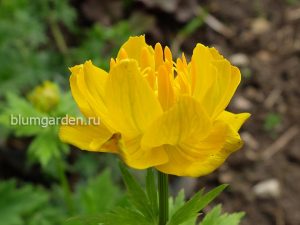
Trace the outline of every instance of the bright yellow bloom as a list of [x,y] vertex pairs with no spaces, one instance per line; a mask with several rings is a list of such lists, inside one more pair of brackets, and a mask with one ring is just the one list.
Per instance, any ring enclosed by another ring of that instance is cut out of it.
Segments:
[[117,153],[131,168],[144,169],[150,167],[155,167],[162,172],[175,175],[196,177],[210,173],[221,165],[230,154],[239,149],[242,145],[238,130],[250,114],[246,113],[234,114],[225,110],[241,79],[240,71],[220,55],[216,49],[197,44],[195,48],[190,62],[188,63],[184,55],[174,62],[170,49],[157,43],[154,49],[145,43],[145,36],[130,38],[121,48],[116,59],[112,59],[109,73],[93,65],[91,60],[70,69],[72,73],[70,80],[73,96],[82,112],[87,117],[100,117],[102,121],[101,126],[61,126],[60,135],[61,139],[82,149],[92,151]]

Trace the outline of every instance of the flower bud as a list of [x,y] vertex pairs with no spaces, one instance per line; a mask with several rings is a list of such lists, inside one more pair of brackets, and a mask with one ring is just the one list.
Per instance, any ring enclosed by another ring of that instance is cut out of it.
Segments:
[[33,91],[29,93],[27,97],[29,101],[33,104],[34,107],[43,112],[49,112],[53,110],[58,104],[60,100],[60,91],[58,85],[50,81],[46,81],[41,85],[37,86]]

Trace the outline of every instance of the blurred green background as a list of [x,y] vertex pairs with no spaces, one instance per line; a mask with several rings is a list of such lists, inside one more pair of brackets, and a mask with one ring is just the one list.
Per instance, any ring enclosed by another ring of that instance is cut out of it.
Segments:
[[[243,79],[237,94],[229,107],[234,112],[248,111],[252,113],[252,118],[241,131],[246,144],[243,150],[237,153],[217,172],[206,177],[197,179],[171,177],[173,195],[183,187],[189,197],[202,186],[213,187],[221,183],[229,183],[231,186],[218,201],[223,203],[226,211],[246,211],[247,216],[242,224],[281,225],[300,225],[299,207],[300,167],[299,135],[300,101],[299,85],[300,39],[300,4],[298,0],[229,1],[165,0],[112,0],[108,1],[86,0],[0,0],[0,225],[59,225],[65,223],[70,225],[79,223],[65,220],[74,215],[98,215],[111,209],[115,206],[128,204],[124,195],[124,189],[120,176],[117,157],[109,155],[81,151],[60,142],[57,135],[59,127],[21,126],[10,126],[10,114],[41,117],[48,116],[80,115],[69,91],[69,67],[91,59],[97,66],[108,70],[110,57],[115,57],[119,48],[130,36],[146,34],[146,39],[149,44],[161,43],[170,46],[175,56],[184,51],[189,58],[196,43],[200,42],[215,47],[241,69]],[[144,172],[135,172],[138,177],[143,178]]]

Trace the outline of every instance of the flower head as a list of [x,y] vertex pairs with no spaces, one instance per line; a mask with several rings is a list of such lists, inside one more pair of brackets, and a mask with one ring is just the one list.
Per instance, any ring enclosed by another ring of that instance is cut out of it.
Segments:
[[131,37],[120,49],[116,59],[111,59],[109,73],[94,65],[89,61],[71,68],[70,84],[73,96],[83,114],[87,117],[100,117],[102,122],[100,126],[62,126],[60,132],[61,139],[78,147],[85,150],[116,153],[131,167],[138,169],[154,167],[165,173],[181,176],[200,176],[210,173],[221,165],[231,153],[239,149],[243,145],[238,130],[250,114],[246,113],[234,114],[225,110],[237,87],[241,78],[239,69],[233,66],[214,49],[199,44],[195,47],[190,63],[183,55],[174,62],[170,49],[157,43],[154,48],[146,44],[144,36]]

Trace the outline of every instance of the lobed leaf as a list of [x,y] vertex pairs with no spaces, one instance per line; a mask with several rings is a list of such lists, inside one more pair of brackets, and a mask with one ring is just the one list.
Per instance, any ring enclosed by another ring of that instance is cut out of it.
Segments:
[[198,212],[204,208],[206,206],[222,192],[227,186],[228,185],[220,185],[207,193],[203,195],[203,190],[201,190],[197,193],[187,202],[176,211],[171,217],[167,225],[178,225],[182,224],[187,221],[197,218]]
[[148,197],[142,188],[133,177],[126,168],[123,163],[120,163],[120,167],[124,181],[126,185],[128,192],[129,201],[133,204],[137,211],[138,211],[149,221],[156,221],[156,216],[153,211],[152,206]]
[[221,213],[222,209],[221,205],[217,205],[206,215],[201,223],[198,224],[201,225],[238,225],[243,217],[245,216],[244,212],[240,212],[236,213],[228,214],[227,213],[223,214]]

